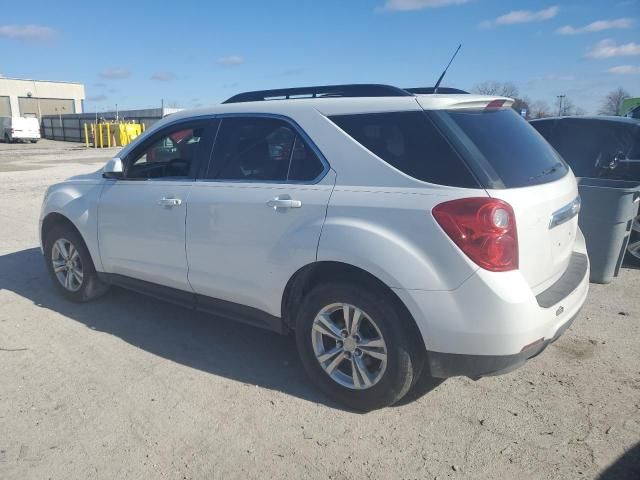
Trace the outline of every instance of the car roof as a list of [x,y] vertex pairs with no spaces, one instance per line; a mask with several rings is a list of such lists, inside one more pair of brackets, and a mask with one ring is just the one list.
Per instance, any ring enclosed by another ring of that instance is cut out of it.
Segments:
[[505,106],[510,106],[514,100],[506,97],[465,94],[411,94],[403,97],[340,97],[304,98],[258,101],[250,101],[238,103],[224,103],[216,106],[190,110],[184,110],[171,114],[165,118],[175,119],[211,115],[252,113],[253,114],[267,114],[291,116],[304,111],[314,110],[324,115],[352,114],[409,110],[431,109],[436,110],[470,108],[482,108],[491,102],[497,100],[505,101]]

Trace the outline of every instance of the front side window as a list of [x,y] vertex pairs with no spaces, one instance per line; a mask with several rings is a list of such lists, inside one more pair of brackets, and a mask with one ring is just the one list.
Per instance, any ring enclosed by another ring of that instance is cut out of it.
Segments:
[[310,181],[316,178],[323,170],[323,165],[293,127],[283,120],[258,117],[224,118],[216,139],[212,164],[207,174],[207,178],[211,179],[254,182],[267,181],[271,182]]
[[204,133],[205,126],[200,126],[191,128],[179,127],[155,139],[151,143],[135,154],[127,169],[126,178],[131,179],[174,178],[182,178],[193,177],[198,148]]

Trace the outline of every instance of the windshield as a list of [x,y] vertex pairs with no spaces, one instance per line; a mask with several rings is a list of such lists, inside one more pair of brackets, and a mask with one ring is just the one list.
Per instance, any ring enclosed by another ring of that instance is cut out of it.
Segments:
[[493,182],[492,188],[513,188],[530,186],[555,181],[567,174],[568,169],[560,157],[538,132],[514,111],[510,107],[496,110],[454,110],[437,113],[460,147],[471,160],[485,170]]

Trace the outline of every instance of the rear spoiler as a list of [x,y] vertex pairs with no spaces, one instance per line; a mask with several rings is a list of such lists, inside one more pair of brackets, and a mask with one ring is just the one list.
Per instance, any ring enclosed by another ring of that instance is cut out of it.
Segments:
[[504,97],[468,94],[462,94],[460,95],[417,95],[416,98],[421,106],[426,109],[459,110],[463,110],[472,109],[476,110],[487,109],[491,110],[510,107],[514,104],[514,100],[510,98]]

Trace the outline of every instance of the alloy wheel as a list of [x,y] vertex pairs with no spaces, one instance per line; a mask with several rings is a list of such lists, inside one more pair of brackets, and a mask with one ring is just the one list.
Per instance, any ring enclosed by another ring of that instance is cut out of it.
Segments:
[[363,311],[357,307],[347,303],[336,303],[324,307],[315,317],[311,333],[314,353],[321,367],[335,382],[350,389],[361,390],[370,388],[380,381],[385,372],[387,364],[387,347],[380,330],[373,319]]
[[58,280],[63,287],[69,291],[74,292],[78,291],[82,287],[83,277],[83,268],[79,252],[75,246],[68,239],[60,238],[53,244],[51,258],[53,270]]

